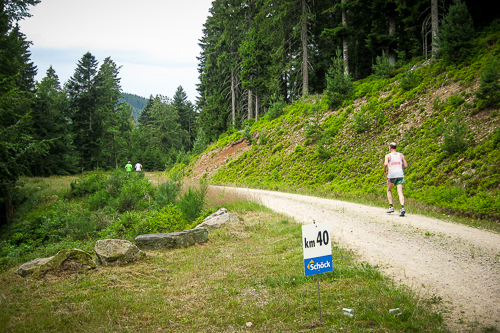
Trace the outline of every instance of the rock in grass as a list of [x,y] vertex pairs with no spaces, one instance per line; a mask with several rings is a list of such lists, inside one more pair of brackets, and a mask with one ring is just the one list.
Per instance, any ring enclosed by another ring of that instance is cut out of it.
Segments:
[[142,249],[157,250],[162,250],[182,247],[186,247],[201,243],[207,242],[208,238],[208,231],[204,228],[198,228],[196,229],[192,229],[179,232],[167,233],[161,233],[140,235],[135,238],[135,241],[138,247]]
[[220,208],[218,211],[212,214],[205,218],[203,222],[194,228],[205,228],[210,231],[218,229],[226,223],[230,223],[237,222],[238,220],[237,216],[228,212],[225,208]]
[[103,240],[98,240],[95,245],[94,249],[97,256],[101,262],[103,266],[121,266],[144,258],[147,255],[142,251],[135,245],[127,240],[113,239],[107,239]]
[[37,258],[20,266],[15,272],[17,274],[24,277],[31,275],[35,278],[40,278],[49,273],[53,275],[61,275],[65,273],[71,273],[83,270],[94,269],[96,265],[90,254],[79,249],[65,249],[60,251],[54,256],[47,258]]

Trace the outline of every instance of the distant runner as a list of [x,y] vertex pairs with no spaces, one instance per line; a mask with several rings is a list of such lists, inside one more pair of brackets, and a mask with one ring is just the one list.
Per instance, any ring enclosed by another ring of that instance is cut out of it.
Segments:
[[128,160],[128,162],[125,167],[125,169],[127,172],[131,172],[133,167],[130,160],[129,162]]
[[404,217],[405,214],[403,189],[404,177],[403,167],[407,169],[408,165],[403,154],[396,151],[397,145],[395,142],[389,144],[390,153],[385,156],[384,168],[384,172],[387,177],[387,195],[390,207],[386,213],[390,213],[394,212],[392,190],[394,183],[397,187],[397,190],[401,206],[400,215],[398,216]]
[[137,171],[141,171],[142,167],[142,166],[138,161],[135,165],[135,170]]

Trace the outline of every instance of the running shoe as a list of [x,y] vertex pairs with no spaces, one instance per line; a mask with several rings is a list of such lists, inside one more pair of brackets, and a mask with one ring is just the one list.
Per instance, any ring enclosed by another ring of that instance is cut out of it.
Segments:
[[394,211],[394,207],[391,206],[391,208],[390,206],[386,213],[393,213]]
[[403,208],[402,207],[399,215],[400,217],[404,217],[405,215],[405,209]]

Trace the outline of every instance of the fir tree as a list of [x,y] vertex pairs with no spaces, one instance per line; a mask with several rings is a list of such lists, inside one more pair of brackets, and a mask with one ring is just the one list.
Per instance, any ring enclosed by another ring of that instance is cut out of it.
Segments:
[[470,55],[472,44],[472,40],[474,36],[474,29],[473,22],[466,5],[460,0],[455,0],[454,5],[450,6],[449,10],[443,20],[438,36],[439,53],[445,61],[452,63],[461,63]]

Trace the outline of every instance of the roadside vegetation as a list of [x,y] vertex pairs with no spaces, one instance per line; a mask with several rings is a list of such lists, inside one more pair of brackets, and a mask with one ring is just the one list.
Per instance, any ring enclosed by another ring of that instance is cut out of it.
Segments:
[[[214,189],[209,191],[206,202],[207,207],[225,207],[240,217],[239,221],[209,234],[209,243],[184,249],[149,252],[145,260],[122,267],[100,267],[94,271],[81,272],[69,278],[54,278],[46,280],[23,279],[11,273],[2,273],[0,326],[11,332],[42,331],[77,332],[85,331],[114,332],[118,331],[213,332],[245,330],[247,323],[252,323],[252,330],[263,332],[306,332],[312,329],[316,332],[362,332],[373,331],[396,332],[408,331],[421,332],[444,332],[441,314],[432,311],[439,299],[425,299],[381,275],[375,267],[359,262],[351,251],[333,244],[334,272],[319,275],[321,298],[322,323],[319,319],[316,277],[304,277],[300,225],[289,218],[272,212],[247,197]],[[343,314],[342,308],[354,308],[354,316],[350,317]],[[402,310],[393,314],[388,311],[395,308]]]
[[161,183],[154,184],[141,173],[128,173],[119,169],[111,173],[97,171],[75,176],[40,178],[22,178],[23,186],[16,187],[15,200],[21,204],[14,222],[2,227],[0,242],[0,268],[4,269],[36,258],[54,256],[60,249],[77,248],[91,252],[97,239],[117,238],[133,241],[136,236],[149,233],[183,231],[197,224],[214,210],[204,210],[206,193],[208,186],[205,181],[195,186],[183,186],[182,173],[174,172],[162,178]]

